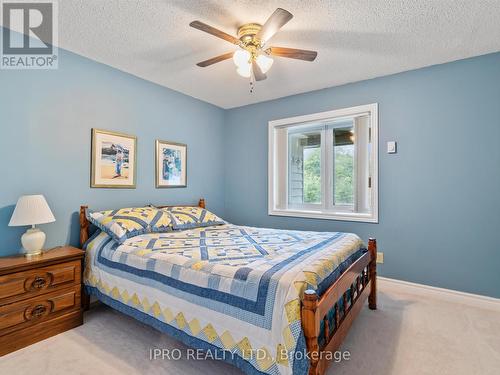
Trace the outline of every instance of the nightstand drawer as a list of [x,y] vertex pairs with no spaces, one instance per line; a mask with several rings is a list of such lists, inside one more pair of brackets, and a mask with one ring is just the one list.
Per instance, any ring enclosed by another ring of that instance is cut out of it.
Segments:
[[72,287],[50,293],[0,307],[0,337],[15,330],[21,329],[59,316],[73,310],[81,310],[81,286],[77,285]]
[[81,261],[72,261],[64,263],[0,276],[0,305],[32,297],[38,295],[50,292],[58,288],[63,288],[75,284],[81,284]]
[[44,252],[38,256],[29,258],[21,255],[0,257],[0,356],[11,352],[83,324],[83,317],[81,305],[82,296],[81,273],[81,265],[85,254],[82,250],[69,246],[62,246]]

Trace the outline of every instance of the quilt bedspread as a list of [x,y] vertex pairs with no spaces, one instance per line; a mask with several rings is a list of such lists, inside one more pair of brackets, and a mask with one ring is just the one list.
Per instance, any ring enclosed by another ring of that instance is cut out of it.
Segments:
[[218,351],[223,357],[248,373],[283,374],[306,374],[309,363],[305,354],[305,343],[300,320],[300,299],[305,289],[315,289],[320,294],[354,261],[365,251],[362,240],[354,234],[335,232],[310,232],[255,228],[227,224],[173,232],[143,234],[129,239],[120,245],[103,232],[96,233],[86,245],[87,254],[84,278],[88,291],[110,305],[178,338],[193,347]]

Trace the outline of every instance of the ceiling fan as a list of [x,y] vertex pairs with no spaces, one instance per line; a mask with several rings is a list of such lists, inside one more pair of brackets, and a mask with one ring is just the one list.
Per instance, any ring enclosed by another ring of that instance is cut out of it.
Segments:
[[198,63],[197,65],[201,67],[206,67],[219,62],[232,58],[237,68],[237,73],[246,78],[251,78],[251,80],[261,81],[267,78],[266,74],[273,64],[273,59],[269,56],[276,56],[296,59],[308,61],[314,61],[317,55],[316,51],[298,49],[281,47],[271,47],[265,48],[266,44],[279,30],[283,26],[294,17],[291,13],[279,7],[268,19],[263,25],[252,23],[244,24],[238,28],[237,38],[200,21],[194,21],[190,23],[190,26],[225,40],[240,47],[237,51],[224,54]]

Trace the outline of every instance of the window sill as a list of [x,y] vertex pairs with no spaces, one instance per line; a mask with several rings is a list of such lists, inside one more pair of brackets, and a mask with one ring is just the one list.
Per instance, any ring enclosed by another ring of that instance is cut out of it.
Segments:
[[342,212],[338,212],[315,210],[305,210],[283,209],[272,209],[267,213],[271,216],[280,216],[293,217],[304,218],[321,219],[343,221],[361,222],[372,223],[378,223],[378,216],[375,214],[366,214],[358,213]]

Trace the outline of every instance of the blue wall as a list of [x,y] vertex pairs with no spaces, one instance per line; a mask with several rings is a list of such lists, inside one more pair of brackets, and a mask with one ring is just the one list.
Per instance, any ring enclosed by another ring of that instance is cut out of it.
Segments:
[[[25,194],[41,193],[45,195],[57,221],[40,227],[47,233],[47,247],[68,243],[78,245],[78,220],[76,212],[81,204],[103,209],[150,203],[195,203],[201,196],[205,197],[209,208],[220,215],[224,215],[223,182],[223,145],[224,110],[71,53],[60,50],[59,69],[52,71],[10,71],[0,70],[0,150],[2,157],[0,164],[1,188],[0,195],[0,256],[18,252],[21,246],[19,238],[26,228],[9,228],[7,225],[18,197]],[[137,189],[93,189],[89,188],[91,127],[128,133],[138,136]],[[188,188],[154,189],[154,140],[159,138],[188,144]]]
[[[345,231],[357,233],[365,239],[372,235],[378,239],[380,249],[385,255],[385,263],[380,266],[380,275],[409,281],[493,296],[500,297],[500,53],[484,56],[328,89],[302,94],[226,111],[225,151],[227,156],[225,167],[225,218],[235,223],[269,227],[329,231]],[[270,120],[369,103],[379,102],[380,146],[379,224],[372,224],[267,216],[267,124]],[[398,141],[398,153],[392,156],[385,153],[385,143],[390,140]]]
[[[149,203],[196,202],[201,195],[206,198],[210,209],[234,223],[281,228],[354,232],[365,238],[376,236],[385,255],[385,264],[380,266],[380,275],[432,285],[500,297],[500,254],[497,235],[500,225],[500,103],[500,54],[494,54],[228,110],[224,110],[60,49],[59,69],[54,71],[0,71],[0,150],[2,157],[0,164],[0,255],[15,253],[20,249],[19,237],[25,229],[6,227],[19,195],[38,193],[45,194],[58,222],[41,226],[48,236],[47,246],[78,242],[77,208],[82,204],[102,209]],[[267,124],[270,120],[368,103],[379,102],[380,124],[380,224],[371,224],[267,216]],[[92,126],[136,135],[138,139],[137,189],[90,189],[89,184],[90,154],[90,130]],[[156,138],[188,143],[188,188],[154,189],[154,142]],[[389,155],[383,152],[387,140],[398,141],[398,155]]]

